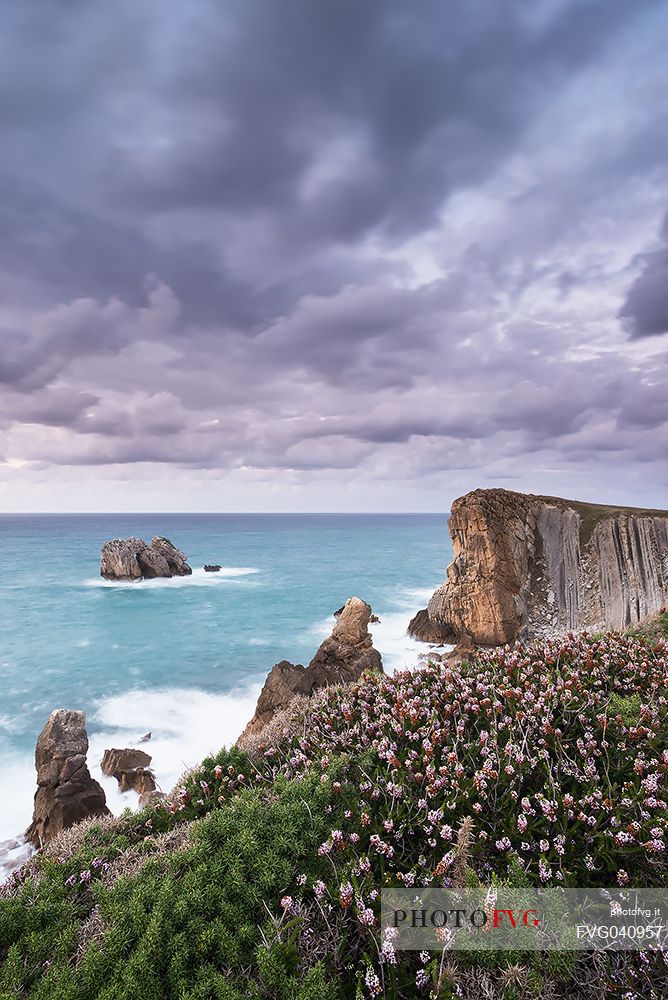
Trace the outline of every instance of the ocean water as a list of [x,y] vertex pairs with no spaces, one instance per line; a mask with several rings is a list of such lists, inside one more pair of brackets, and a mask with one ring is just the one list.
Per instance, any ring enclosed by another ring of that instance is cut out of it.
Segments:
[[[405,637],[406,624],[443,578],[451,553],[445,515],[123,515],[9,515],[0,517],[0,840],[16,837],[29,823],[35,786],[34,745],[40,730],[53,708],[83,709],[87,714],[90,771],[103,783],[112,812],[137,802],[133,792],[120,796],[114,779],[102,779],[98,765],[105,747],[133,745],[150,730],[149,751],[159,784],[168,791],[183,771],[208,753],[236,739],[253,713],[257,695],[271,665],[282,658],[306,664],[334,623],[333,613],[353,593],[369,602],[382,621],[372,629],[387,670],[415,665],[424,646]],[[156,534],[166,535],[189,556],[193,577],[122,584],[107,583],[99,577],[99,549],[105,540],[133,535],[149,539]],[[205,574],[202,567],[207,561],[223,565],[221,574]]]

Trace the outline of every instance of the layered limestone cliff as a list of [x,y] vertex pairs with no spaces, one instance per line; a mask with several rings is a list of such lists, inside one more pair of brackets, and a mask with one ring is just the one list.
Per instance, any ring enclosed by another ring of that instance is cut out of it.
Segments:
[[466,637],[479,644],[493,645],[575,629],[624,628],[663,608],[668,602],[668,511],[602,506],[557,498],[526,495],[497,488],[472,491],[454,502],[449,526],[454,552],[445,583],[433,594],[427,609],[429,620],[455,641]]

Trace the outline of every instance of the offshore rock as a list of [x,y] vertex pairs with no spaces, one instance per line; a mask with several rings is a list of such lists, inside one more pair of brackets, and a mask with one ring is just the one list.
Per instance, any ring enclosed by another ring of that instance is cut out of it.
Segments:
[[258,700],[253,719],[249,722],[243,735],[260,732],[278,712],[285,708],[299,695],[310,697],[315,691],[332,684],[348,683],[357,680],[365,670],[375,670],[383,673],[381,655],[373,646],[368,627],[372,614],[370,606],[356,597],[351,597],[337,614],[337,620],[331,634],[321,645],[307,667],[284,660],[272,667]]
[[116,778],[121,792],[132,790],[141,795],[155,791],[156,787],[154,775],[148,768],[152,759],[150,755],[141,750],[130,748],[105,750],[101,764],[102,773]]
[[115,749],[105,749],[101,764],[102,773],[106,775],[116,776],[119,772],[148,767],[152,761],[152,757],[144,751],[133,748]]
[[557,498],[522,494],[496,488],[471,492],[453,503],[449,526],[453,544],[453,560],[447,571],[447,581],[433,594],[428,607],[429,622],[449,630],[457,641],[464,639],[484,646],[581,629],[624,628],[662,608],[668,600],[668,511],[597,505]]
[[102,547],[100,561],[100,576],[109,580],[127,581],[165,577],[192,575],[192,569],[188,564],[185,554],[178,549],[167,539],[161,536],[155,536],[149,545],[144,540],[132,537],[127,539],[116,539],[106,542]]
[[36,793],[32,823],[26,832],[27,839],[36,847],[40,847],[53,839],[65,829],[90,816],[103,816],[109,814],[103,789],[90,775],[86,761],[88,744],[84,712],[60,709],[51,713],[37,741],[35,756],[38,788]]
[[[376,623],[380,623],[380,618],[376,615],[372,613],[369,619],[369,624]],[[338,610],[334,612],[334,617],[338,620],[341,615],[345,609],[345,604],[338,609]]]

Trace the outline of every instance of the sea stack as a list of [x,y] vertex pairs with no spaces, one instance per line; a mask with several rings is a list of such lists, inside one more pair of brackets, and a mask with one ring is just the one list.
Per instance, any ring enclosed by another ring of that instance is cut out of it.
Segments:
[[103,816],[109,814],[103,789],[91,776],[86,763],[88,743],[84,712],[59,709],[51,713],[37,741],[35,756],[38,788],[36,793],[32,823],[26,832],[26,838],[38,848],[52,840],[65,829],[90,816]]
[[322,643],[307,667],[284,660],[273,666],[261,691],[253,718],[247,725],[244,735],[260,732],[280,710],[284,709],[299,695],[310,697],[315,691],[333,684],[349,683],[358,679],[365,670],[383,671],[381,655],[372,645],[372,637],[367,628],[373,616],[369,605],[357,597],[351,597],[337,614],[337,619],[331,635]]
[[102,547],[100,561],[100,574],[104,579],[120,581],[137,581],[145,579],[192,575],[192,569],[187,562],[187,556],[167,539],[161,536],[155,536],[149,545],[140,538],[116,539],[106,542]]
[[428,621],[420,620],[420,627],[427,635],[431,624],[456,642],[466,639],[480,645],[495,645],[575,630],[625,628],[660,610],[668,601],[668,511],[606,506],[552,497],[528,495],[500,489],[480,489],[455,500],[448,526],[453,544],[453,560],[448,568],[446,582],[435,591],[427,607]]

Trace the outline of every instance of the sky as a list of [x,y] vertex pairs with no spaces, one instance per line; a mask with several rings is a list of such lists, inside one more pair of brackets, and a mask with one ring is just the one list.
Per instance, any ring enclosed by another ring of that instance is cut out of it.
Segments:
[[668,507],[668,10],[665,0],[302,0],[0,0],[0,511],[447,511],[454,497],[486,485],[614,503]]

